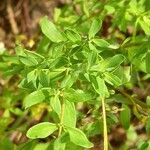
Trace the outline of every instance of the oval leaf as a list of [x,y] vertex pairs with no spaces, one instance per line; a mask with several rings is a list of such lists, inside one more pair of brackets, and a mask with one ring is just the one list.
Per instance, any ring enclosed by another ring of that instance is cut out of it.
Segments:
[[35,91],[30,94],[26,97],[25,96],[24,103],[25,108],[31,107],[31,106],[39,103],[43,101],[44,101],[45,97],[44,93],[40,90],[36,91]]
[[75,127],[76,125],[76,112],[75,107],[73,102],[70,102],[66,100],[65,103],[64,113],[63,124],[70,127]]
[[41,29],[44,35],[48,38],[53,42],[60,42],[64,40],[63,37],[59,31],[58,31],[53,23],[49,21],[47,17],[45,17],[41,19],[40,23]]
[[82,147],[89,148],[93,147],[93,144],[88,140],[86,136],[80,129],[67,127],[67,131],[69,132],[70,140],[72,142],[77,145],[81,146]]
[[43,122],[41,123],[40,123],[32,127],[28,130],[26,135],[27,135],[28,138],[32,139],[41,138],[45,138],[51,134],[59,128],[55,125],[55,124],[47,122]]
[[102,21],[99,19],[94,19],[91,25],[88,35],[89,35],[89,39],[93,38],[100,29],[102,25]]

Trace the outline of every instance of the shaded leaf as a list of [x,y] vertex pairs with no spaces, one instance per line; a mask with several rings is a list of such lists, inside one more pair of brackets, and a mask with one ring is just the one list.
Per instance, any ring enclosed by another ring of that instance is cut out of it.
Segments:
[[128,129],[130,126],[131,112],[130,108],[126,105],[124,104],[122,104],[122,109],[123,109],[120,113],[120,121],[122,125],[125,129]]

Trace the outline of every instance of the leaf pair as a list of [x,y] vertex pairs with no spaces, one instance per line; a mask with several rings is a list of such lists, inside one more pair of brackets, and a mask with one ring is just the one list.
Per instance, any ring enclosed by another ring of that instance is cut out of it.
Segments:
[[[27,132],[27,137],[33,139],[41,138],[45,138],[47,137],[57,130],[58,130],[58,126],[55,124],[47,122],[44,122],[40,123],[30,128]],[[82,147],[89,148],[93,147],[93,144],[88,140],[86,136],[80,129],[69,127],[65,127],[65,130],[69,133],[70,141],[73,143]]]

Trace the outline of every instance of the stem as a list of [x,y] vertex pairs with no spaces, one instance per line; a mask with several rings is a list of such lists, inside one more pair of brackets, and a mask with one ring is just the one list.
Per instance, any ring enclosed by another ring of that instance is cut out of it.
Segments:
[[62,100],[61,111],[60,120],[60,124],[59,128],[58,137],[61,135],[63,127],[63,122],[64,114],[65,104],[63,98]]
[[106,115],[105,104],[103,96],[101,99],[102,105],[103,119],[103,129],[104,143],[104,150],[108,150],[108,141],[107,128]]

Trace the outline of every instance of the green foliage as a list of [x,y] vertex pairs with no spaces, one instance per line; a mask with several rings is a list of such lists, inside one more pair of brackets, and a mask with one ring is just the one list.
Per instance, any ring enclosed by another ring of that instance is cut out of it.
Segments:
[[[38,123],[30,128],[27,125],[24,131],[29,139],[46,138],[51,142],[42,145],[39,143],[26,143],[25,146],[19,146],[20,149],[31,149],[36,150],[40,149],[67,150],[74,149],[78,150],[89,149],[95,146],[89,141],[96,135],[103,134],[104,138],[104,144],[105,150],[107,150],[109,143],[107,135],[111,130],[112,126],[119,124],[129,132],[131,124],[131,116],[135,116],[141,121],[145,123],[146,130],[148,134],[150,133],[149,106],[149,102],[147,97],[147,104],[137,98],[125,92],[138,84],[142,88],[139,78],[140,73],[144,75],[143,80],[147,81],[150,76],[150,37],[150,16],[149,7],[146,0],[123,0],[102,2],[97,0],[89,1],[74,0],[71,5],[65,7],[60,9],[56,8],[54,12],[54,22],[50,21],[47,17],[43,17],[39,22],[43,37],[34,51],[27,50],[22,46],[16,43],[15,53],[13,56],[6,53],[2,54],[0,66],[6,79],[18,75],[20,83],[16,83],[20,89],[18,97],[10,91],[6,91],[2,98],[8,103],[0,107],[7,108],[4,116],[0,122],[4,127],[0,132],[2,135],[9,124],[10,110],[14,113],[16,109],[10,108],[19,100],[23,101],[23,111],[28,111],[32,114],[38,114],[38,108],[46,110],[47,114],[42,123]],[[141,149],[148,147],[147,141],[137,147]],[[90,120],[85,123],[83,122],[89,112]],[[75,12],[76,5],[80,6],[80,11]],[[20,110],[15,114],[22,114]],[[104,27],[107,21],[108,27]],[[11,102],[10,99],[15,99],[15,101]],[[87,113],[83,110],[89,109]],[[129,26],[132,30],[129,32]],[[117,108],[114,110],[114,104]],[[34,108],[37,110],[33,113]]]

